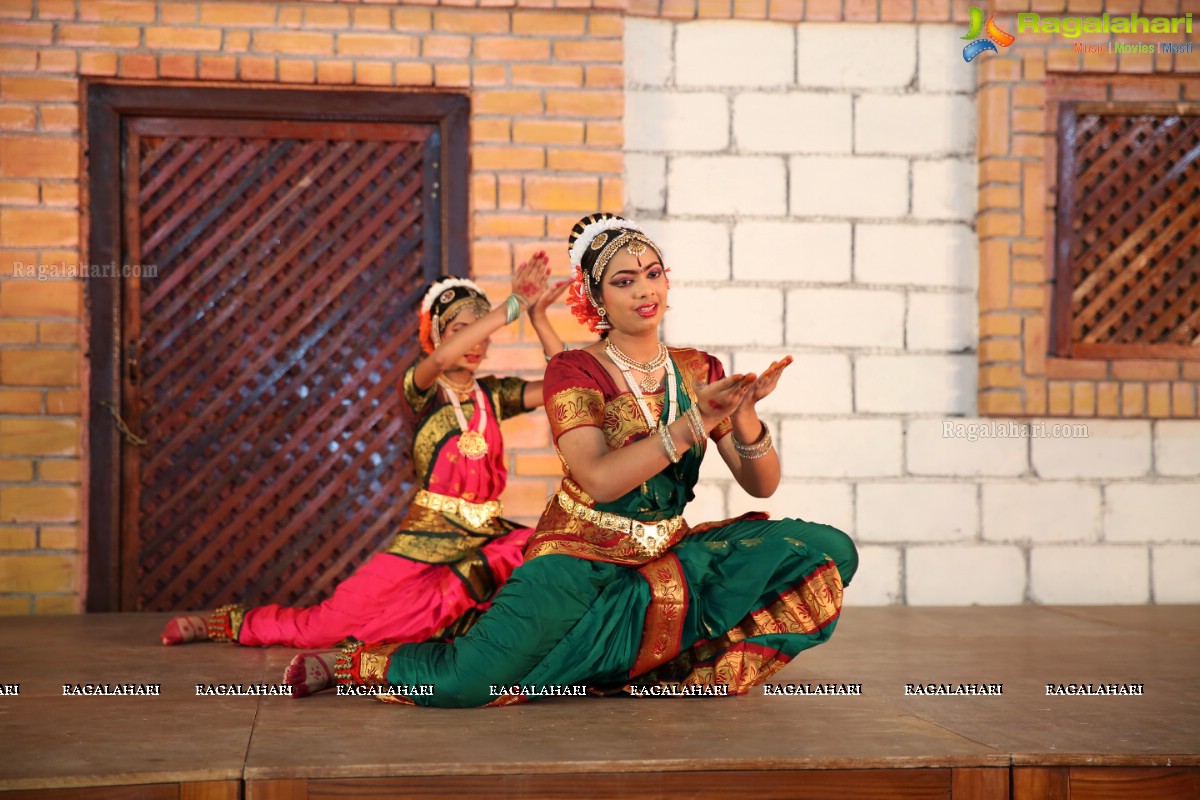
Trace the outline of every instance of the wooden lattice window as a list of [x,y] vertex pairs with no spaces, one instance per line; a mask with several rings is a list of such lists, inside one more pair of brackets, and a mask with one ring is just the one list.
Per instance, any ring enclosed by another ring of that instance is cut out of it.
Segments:
[[1059,110],[1059,169],[1053,343],[1055,355],[1075,358],[1200,359],[1200,109],[1063,102]]
[[[399,382],[418,352],[416,308],[423,285],[438,274],[466,272],[467,97],[459,95],[128,86],[100,83],[88,86],[90,261],[141,265],[136,272],[88,282],[91,339],[88,610],[204,609],[223,602],[309,604],[320,601],[389,538],[413,488]],[[123,436],[110,409],[118,411],[134,436]]]

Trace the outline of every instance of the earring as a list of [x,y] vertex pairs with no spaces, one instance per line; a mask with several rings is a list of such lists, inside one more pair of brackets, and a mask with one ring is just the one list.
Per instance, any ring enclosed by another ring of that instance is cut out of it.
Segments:
[[606,309],[598,307],[597,312],[600,317],[600,321],[595,325],[595,330],[600,331],[612,330],[612,325],[606,318]]

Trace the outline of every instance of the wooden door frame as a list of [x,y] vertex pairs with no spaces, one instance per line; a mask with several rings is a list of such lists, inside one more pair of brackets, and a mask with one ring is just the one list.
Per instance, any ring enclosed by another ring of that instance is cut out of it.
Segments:
[[[89,263],[123,263],[125,227],[122,218],[122,119],[133,116],[275,119],[340,122],[437,123],[441,135],[440,250],[442,272],[466,275],[470,249],[468,244],[469,98],[466,94],[388,90],[298,89],[206,86],[191,84],[148,84],[100,80],[84,82],[84,187],[86,259]],[[121,550],[122,438],[102,402],[123,409],[121,369],[126,365],[121,350],[127,323],[122,302],[121,277],[96,278],[86,282],[89,357],[87,459],[87,583],[84,608],[90,612],[122,610]]]

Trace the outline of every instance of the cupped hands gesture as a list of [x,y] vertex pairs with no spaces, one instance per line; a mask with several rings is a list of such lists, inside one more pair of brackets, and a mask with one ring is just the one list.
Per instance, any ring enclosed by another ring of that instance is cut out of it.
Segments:
[[531,306],[546,292],[549,273],[548,259],[544,251],[539,251],[532,256],[528,262],[522,262],[514,272],[512,283],[512,290],[523,301],[526,306]]

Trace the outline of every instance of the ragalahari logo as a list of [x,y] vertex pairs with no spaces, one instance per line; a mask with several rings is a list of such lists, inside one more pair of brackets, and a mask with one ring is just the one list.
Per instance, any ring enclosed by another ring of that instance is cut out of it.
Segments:
[[[967,34],[960,39],[967,40],[974,40],[965,46],[963,52],[964,60],[968,63],[985,51],[998,52],[997,45],[1007,48],[1016,40],[1014,36],[1002,30],[996,25],[994,12],[988,19],[985,26],[983,22],[983,12],[980,8],[972,6],[969,10],[969,29]],[[987,38],[978,39],[982,31],[986,31]]]

